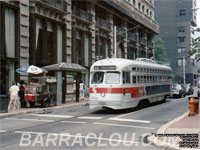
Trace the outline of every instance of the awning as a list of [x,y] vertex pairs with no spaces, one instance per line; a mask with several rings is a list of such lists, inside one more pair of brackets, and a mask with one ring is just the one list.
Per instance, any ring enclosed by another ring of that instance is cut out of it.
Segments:
[[87,72],[87,69],[78,64],[72,63],[63,62],[61,63],[51,65],[45,66],[43,68],[49,71],[66,71],[81,72]]

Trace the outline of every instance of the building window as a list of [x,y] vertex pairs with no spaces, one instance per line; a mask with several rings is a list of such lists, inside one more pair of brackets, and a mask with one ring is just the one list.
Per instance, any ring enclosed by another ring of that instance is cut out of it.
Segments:
[[185,52],[186,48],[184,47],[179,47],[178,49],[178,53],[182,53]]
[[1,24],[0,33],[0,72],[0,94],[9,94],[9,88],[12,84],[12,83],[16,78],[16,71],[14,71],[18,68],[19,54],[19,28],[19,23],[17,18],[19,17],[18,12],[18,10],[12,8],[7,5],[6,6],[0,2],[0,20]]
[[182,66],[183,64],[183,59],[181,58],[182,59],[178,59],[178,66]]
[[135,7],[135,0],[133,0],[133,4]]
[[142,12],[144,12],[144,8],[145,9],[143,4],[142,8]]
[[187,37],[178,37],[178,42],[185,42],[185,38]]
[[149,14],[149,10],[147,8],[146,13],[148,17]]
[[36,18],[36,65],[42,67],[46,65],[48,65],[59,62],[62,62],[63,42],[63,37],[64,39],[63,32],[63,27],[60,25],[56,25],[56,23],[40,18]]
[[138,3],[138,8],[140,11],[141,7],[141,3]]
[[185,16],[186,14],[186,10],[184,9],[180,9],[179,12],[179,16]]
[[185,27],[178,27],[178,32],[185,32]]
[[152,12],[150,12],[150,16],[148,17],[152,18]]

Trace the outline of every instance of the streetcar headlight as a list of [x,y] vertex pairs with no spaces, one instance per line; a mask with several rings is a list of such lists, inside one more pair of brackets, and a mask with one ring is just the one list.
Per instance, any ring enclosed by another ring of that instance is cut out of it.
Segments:
[[101,93],[101,96],[104,97],[105,97],[105,93]]

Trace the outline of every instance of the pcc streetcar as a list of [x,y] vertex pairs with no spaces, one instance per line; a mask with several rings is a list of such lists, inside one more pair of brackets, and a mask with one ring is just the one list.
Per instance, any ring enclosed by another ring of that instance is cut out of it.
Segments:
[[129,108],[146,105],[153,102],[164,101],[166,97],[171,94],[172,78],[171,72],[171,68],[167,66],[158,64],[154,61],[149,59],[143,58],[139,58],[135,60],[131,60],[118,58],[110,58],[106,59],[100,60],[96,62],[91,66],[90,75],[90,93],[89,100],[91,109],[98,107],[101,107],[115,109],[124,109]]

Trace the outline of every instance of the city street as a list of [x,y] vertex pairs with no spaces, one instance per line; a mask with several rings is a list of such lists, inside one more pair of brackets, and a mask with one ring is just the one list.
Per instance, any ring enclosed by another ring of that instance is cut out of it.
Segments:
[[148,150],[165,149],[149,145],[146,139],[148,135],[157,131],[161,126],[183,114],[188,110],[188,97],[177,99],[167,99],[165,103],[151,105],[150,107],[139,110],[126,110],[122,111],[102,110],[101,109],[95,110],[90,110],[88,105],[68,108],[63,108],[51,111],[51,109],[48,111],[40,114],[30,113],[22,115],[13,116],[1,119],[0,133],[1,132],[0,146],[2,150],[9,149],[81,149],[150,149]]

